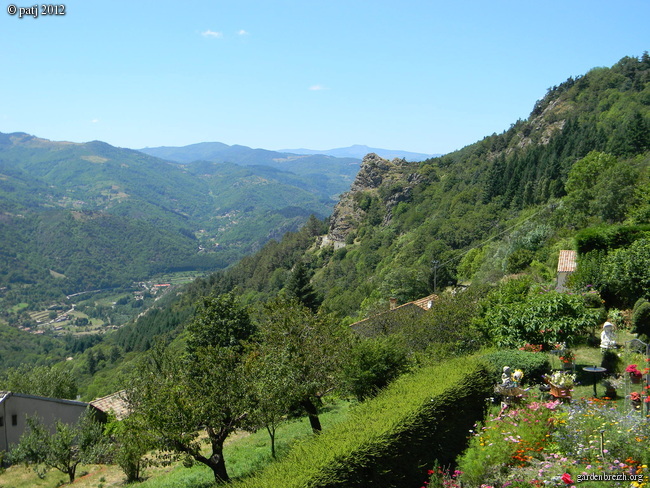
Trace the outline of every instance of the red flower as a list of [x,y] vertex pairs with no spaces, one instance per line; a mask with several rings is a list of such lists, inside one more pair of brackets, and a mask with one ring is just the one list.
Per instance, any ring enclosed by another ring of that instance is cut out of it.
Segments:
[[568,473],[564,473],[561,478],[564,483],[568,485],[570,485],[574,483],[575,482],[571,479],[571,475]]

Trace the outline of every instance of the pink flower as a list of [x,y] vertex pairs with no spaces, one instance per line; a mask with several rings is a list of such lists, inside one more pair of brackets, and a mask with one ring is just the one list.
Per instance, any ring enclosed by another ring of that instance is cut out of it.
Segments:
[[564,473],[561,478],[564,483],[568,485],[570,485],[574,483],[575,482],[571,479],[571,475],[568,473]]

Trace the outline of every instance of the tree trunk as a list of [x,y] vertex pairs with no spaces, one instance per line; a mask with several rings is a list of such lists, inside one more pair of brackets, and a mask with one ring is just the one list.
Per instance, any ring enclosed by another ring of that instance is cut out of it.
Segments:
[[213,447],[213,451],[210,457],[208,466],[212,469],[216,482],[225,482],[229,481],[229,477],[226,469],[225,462],[222,449],[215,451]]
[[316,406],[309,397],[300,402],[308,414],[310,423],[312,429],[315,434],[319,434],[322,430],[322,429],[318,414],[318,410]]
[[276,460],[275,443],[275,426],[271,427],[272,426],[268,425],[266,427],[270,437],[271,445],[271,450],[272,458]]
[[210,439],[212,450],[208,465],[213,470],[216,482],[226,482],[230,480],[227,472],[223,455],[223,445],[231,429],[224,427],[217,431],[208,427],[206,430]]
[[215,432],[212,428],[206,427],[206,430],[210,439],[212,448],[212,453],[209,458],[204,456],[199,452],[191,449],[186,445],[177,441],[174,442],[174,447],[177,451],[187,453],[197,461],[209,467],[213,472],[217,483],[230,481],[228,476],[223,455],[223,444],[228,433],[225,429]]

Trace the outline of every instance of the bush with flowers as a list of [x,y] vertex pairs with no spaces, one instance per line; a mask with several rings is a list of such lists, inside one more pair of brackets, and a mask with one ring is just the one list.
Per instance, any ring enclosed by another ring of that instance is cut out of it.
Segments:
[[637,364],[630,364],[626,367],[625,372],[629,373],[630,377],[640,379],[643,374],[639,369],[638,370]]
[[561,361],[566,364],[571,364],[575,362],[576,357],[574,352],[570,349],[566,349],[562,354],[558,356],[560,360]]
[[549,382],[553,385],[563,389],[567,389],[572,388],[575,384],[576,378],[576,374],[563,371],[554,371],[549,378]]
[[554,421],[555,412],[560,402],[553,401],[549,402],[533,402],[520,408],[509,409],[502,413],[489,415],[483,423],[477,423],[471,434],[468,450],[458,458],[458,470],[462,473],[460,477],[464,484],[471,486],[479,486],[485,483],[492,484],[501,482],[512,467],[525,466],[541,455],[547,442],[547,434]]
[[580,488],[602,488],[602,481],[584,481],[586,476],[604,474],[646,475],[645,482],[610,482],[607,486],[620,486],[641,488],[647,486],[650,458],[650,419],[613,402],[590,399],[567,404],[535,401],[529,404],[497,414],[490,414],[470,432],[469,447],[459,458],[456,472],[438,471],[429,482],[435,478],[443,484],[431,485],[446,488],[456,488],[461,485],[468,488],[499,488],[566,487],[573,486],[581,476]]

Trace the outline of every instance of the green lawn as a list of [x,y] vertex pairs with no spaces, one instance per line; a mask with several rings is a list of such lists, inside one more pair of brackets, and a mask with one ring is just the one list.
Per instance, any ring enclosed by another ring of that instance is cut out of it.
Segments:
[[[637,364],[640,370],[647,364],[644,355],[627,351],[623,348],[617,349],[616,354],[618,358],[615,367],[615,371],[609,371],[603,374],[586,373],[582,368],[592,366],[601,366],[603,359],[603,354],[598,346],[581,346],[573,349],[576,356],[574,370],[577,376],[577,383],[574,387],[573,398],[577,399],[593,397],[593,382],[597,380],[596,389],[599,398],[604,397],[605,390],[601,380],[608,374],[617,373],[626,378],[625,371],[626,366],[630,364]],[[643,387],[639,384],[636,385],[627,380],[615,400],[619,403],[625,402],[624,397],[632,391],[641,391]],[[562,369],[562,364],[556,355],[548,354],[553,369]],[[623,331],[619,333],[618,341],[623,344],[634,337],[627,332]]]
[[[240,434],[237,439],[225,445],[224,452],[228,472],[232,479],[242,478],[252,474],[274,460],[271,458],[269,434],[263,429],[250,435]],[[202,465],[197,465],[189,469],[179,466],[167,473],[154,477],[138,486],[145,488],[178,488],[187,487],[200,488],[210,486],[214,480],[212,470]],[[301,439],[313,436],[307,417],[282,423],[278,428],[276,435],[276,448],[279,459],[289,450],[292,444]],[[350,403],[344,400],[325,405],[320,416],[324,432],[333,425],[345,419],[349,411]]]

